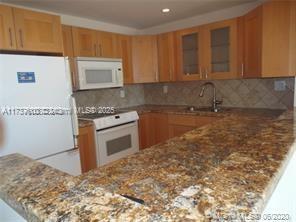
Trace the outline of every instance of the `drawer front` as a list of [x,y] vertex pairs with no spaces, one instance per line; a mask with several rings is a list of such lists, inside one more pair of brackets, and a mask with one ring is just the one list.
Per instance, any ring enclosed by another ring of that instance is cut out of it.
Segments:
[[178,115],[172,114],[174,115],[169,115],[168,120],[169,124],[185,126],[196,126],[196,116],[184,115]]

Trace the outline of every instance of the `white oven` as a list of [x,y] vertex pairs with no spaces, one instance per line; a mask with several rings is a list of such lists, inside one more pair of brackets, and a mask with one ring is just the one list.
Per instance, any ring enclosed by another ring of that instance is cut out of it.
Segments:
[[103,88],[122,87],[123,85],[122,59],[97,58],[83,57],[76,57],[76,61],[78,80],[78,90],[96,89]]
[[122,158],[137,152],[139,151],[138,127],[137,120],[132,122],[108,128],[107,129],[97,130],[96,134],[97,146],[97,166],[101,166],[111,162]]

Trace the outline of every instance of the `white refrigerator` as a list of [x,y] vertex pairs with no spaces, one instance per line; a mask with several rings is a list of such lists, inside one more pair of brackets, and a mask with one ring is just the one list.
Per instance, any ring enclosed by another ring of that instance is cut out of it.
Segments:
[[72,91],[70,77],[69,64],[67,58],[63,57],[43,56],[18,55],[0,54],[0,107],[1,111],[0,116],[4,125],[4,142],[0,147],[0,157],[12,153],[19,153],[35,159],[60,170],[76,176],[81,173],[79,152],[75,143],[78,132],[78,122],[76,112],[75,101],[72,96]]

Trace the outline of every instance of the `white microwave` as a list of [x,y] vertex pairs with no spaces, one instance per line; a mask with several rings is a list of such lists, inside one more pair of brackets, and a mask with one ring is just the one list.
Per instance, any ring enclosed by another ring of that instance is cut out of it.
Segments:
[[78,80],[78,90],[96,89],[103,88],[122,87],[123,85],[122,59],[97,58],[85,57],[76,57],[76,61]]

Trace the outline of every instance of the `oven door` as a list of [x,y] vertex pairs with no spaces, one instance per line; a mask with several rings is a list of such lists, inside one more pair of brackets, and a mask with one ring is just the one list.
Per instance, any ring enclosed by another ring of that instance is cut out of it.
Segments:
[[110,128],[103,130],[97,131],[97,166],[101,166],[111,162],[122,158],[135,153],[139,151],[138,127],[137,121],[130,123]]
[[123,86],[122,77],[122,70],[119,64],[114,62],[92,61],[78,61],[77,64],[78,71],[79,87],[80,90],[89,89],[108,88],[115,87],[119,87]]

